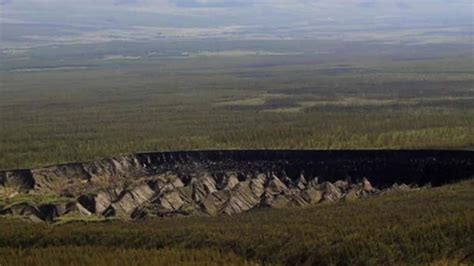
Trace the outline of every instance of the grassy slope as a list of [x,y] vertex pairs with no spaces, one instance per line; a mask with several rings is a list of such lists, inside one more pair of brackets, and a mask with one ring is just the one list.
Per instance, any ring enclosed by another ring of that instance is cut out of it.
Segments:
[[163,249],[159,250],[125,249],[115,249],[92,247],[79,247],[63,246],[65,247],[43,248],[30,250],[10,249],[0,249],[0,265],[19,266],[28,266],[32,265],[41,266],[85,265],[132,265],[136,266],[143,265],[195,265],[207,265],[211,266],[226,265],[252,265],[252,264],[233,254],[223,254],[219,252],[210,250]]
[[[433,189],[392,195],[345,203],[279,210],[262,210],[229,217],[156,219],[134,222],[111,221],[103,223],[84,224],[79,223],[56,225],[34,225],[7,219],[0,220],[0,264],[10,265],[12,261],[20,263],[50,251],[54,253],[64,245],[103,250],[108,254],[134,252],[152,252],[158,248],[185,249],[209,249],[225,253],[234,253],[248,260],[293,264],[304,263],[320,265],[335,264],[348,264],[352,265],[367,264],[374,265],[440,263],[474,263],[474,179]],[[56,257],[77,260],[77,248],[69,248]],[[92,252],[87,259],[101,261],[100,252]],[[197,257],[203,264],[210,258]],[[26,252],[19,254],[21,248],[31,248]]]

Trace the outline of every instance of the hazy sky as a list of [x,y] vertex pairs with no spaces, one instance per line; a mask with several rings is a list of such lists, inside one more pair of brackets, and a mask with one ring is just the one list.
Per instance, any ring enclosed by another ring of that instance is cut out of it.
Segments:
[[384,17],[403,17],[411,19],[452,19],[463,20],[467,23],[472,23],[473,11],[473,4],[471,0],[0,0],[2,6],[0,14],[2,18],[25,20],[52,20],[57,18],[59,23],[63,17],[74,16],[81,12],[83,16],[100,17],[96,12],[102,12],[103,20],[115,12],[142,12],[168,14],[177,14],[195,16],[207,16],[219,24],[223,19],[215,16],[222,15],[238,17],[234,19],[238,24],[250,22],[257,19],[261,21],[266,19],[270,22],[275,19],[274,15],[280,16],[289,16],[297,20],[306,20],[326,18],[337,20],[350,20],[354,18],[361,18],[370,19]]
[[148,8],[148,11],[157,11],[187,9],[197,10],[198,9],[227,9],[250,8],[264,7],[271,8],[294,8],[301,9],[342,8],[347,9],[356,8],[401,11],[414,10],[418,12],[424,12],[436,10],[440,11],[451,12],[457,10],[460,12],[473,12],[473,3],[469,0],[0,0],[0,3],[5,7],[13,8],[20,7],[24,8],[41,6],[45,7],[62,6],[84,7],[131,8]]
[[[124,35],[117,30],[128,30],[141,31],[136,27],[150,27],[219,29],[219,36],[226,36],[225,32],[230,27],[245,27],[245,36],[249,38],[253,36],[267,37],[264,33],[273,32],[275,38],[303,38],[326,35],[329,30],[335,36],[341,31],[350,31],[354,33],[365,31],[382,36],[386,30],[405,30],[404,34],[414,34],[406,31],[411,29],[444,27],[446,32],[447,27],[462,27],[462,32],[472,32],[473,22],[473,4],[471,0],[0,0],[0,22],[3,29],[3,39],[18,39],[19,29],[10,25],[24,23],[31,24],[30,28],[23,27],[21,31],[31,39],[37,38],[41,31],[36,31],[31,28],[40,25],[59,27],[75,26],[67,34],[76,34],[77,30],[98,31],[101,36],[108,35]],[[190,35],[189,31],[183,32],[167,32],[159,30],[168,36]],[[200,31],[199,35],[212,36],[213,32]],[[96,38],[97,34],[92,37],[87,35],[87,39]],[[56,36],[62,32],[56,30]],[[359,38],[365,38],[361,34]]]

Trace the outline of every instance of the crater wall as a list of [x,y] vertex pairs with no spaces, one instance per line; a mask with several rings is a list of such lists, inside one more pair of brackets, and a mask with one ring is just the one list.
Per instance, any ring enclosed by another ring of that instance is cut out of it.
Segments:
[[[14,170],[0,172],[0,189],[3,199],[0,203],[0,215],[26,216],[33,220],[53,221],[57,218],[66,215],[117,217],[126,219],[150,216],[207,215],[234,214],[261,207],[279,208],[301,206],[326,202],[336,202],[369,197],[394,192],[407,191],[444,184],[474,177],[474,151],[428,150],[368,150],[334,151],[298,150],[242,150],[220,151],[206,151],[170,152],[128,154],[90,162],[65,164],[33,169]],[[16,195],[20,195],[27,201],[15,202]],[[44,202],[41,195],[47,195],[48,202]],[[29,201],[27,195],[35,196]]]

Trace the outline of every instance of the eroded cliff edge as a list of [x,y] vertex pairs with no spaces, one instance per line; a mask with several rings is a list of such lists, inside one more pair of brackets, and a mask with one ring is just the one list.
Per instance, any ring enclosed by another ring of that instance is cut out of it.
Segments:
[[234,214],[260,207],[280,208],[363,198],[403,190],[417,189],[424,186],[436,186],[469,178],[474,176],[474,151],[375,150],[359,151],[328,151],[236,150],[232,151],[203,151],[144,153],[117,156],[112,158],[90,162],[66,164],[34,169],[16,170],[0,172],[0,215],[22,216],[35,221],[52,221],[59,217],[70,215],[83,216],[116,217],[127,219],[154,216]]

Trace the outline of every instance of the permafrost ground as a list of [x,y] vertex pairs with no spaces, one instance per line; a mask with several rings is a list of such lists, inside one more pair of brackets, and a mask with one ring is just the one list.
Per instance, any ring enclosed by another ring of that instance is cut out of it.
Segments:
[[127,155],[91,162],[66,164],[35,169],[5,171],[0,173],[0,215],[20,216],[35,221],[52,221],[63,215],[115,217],[125,219],[134,219],[153,216],[200,215],[230,215],[261,207],[282,208],[351,200],[400,191],[406,191],[453,182],[474,176],[474,152],[467,151],[292,151],[247,150],[243,151],[204,151],[149,153]]

